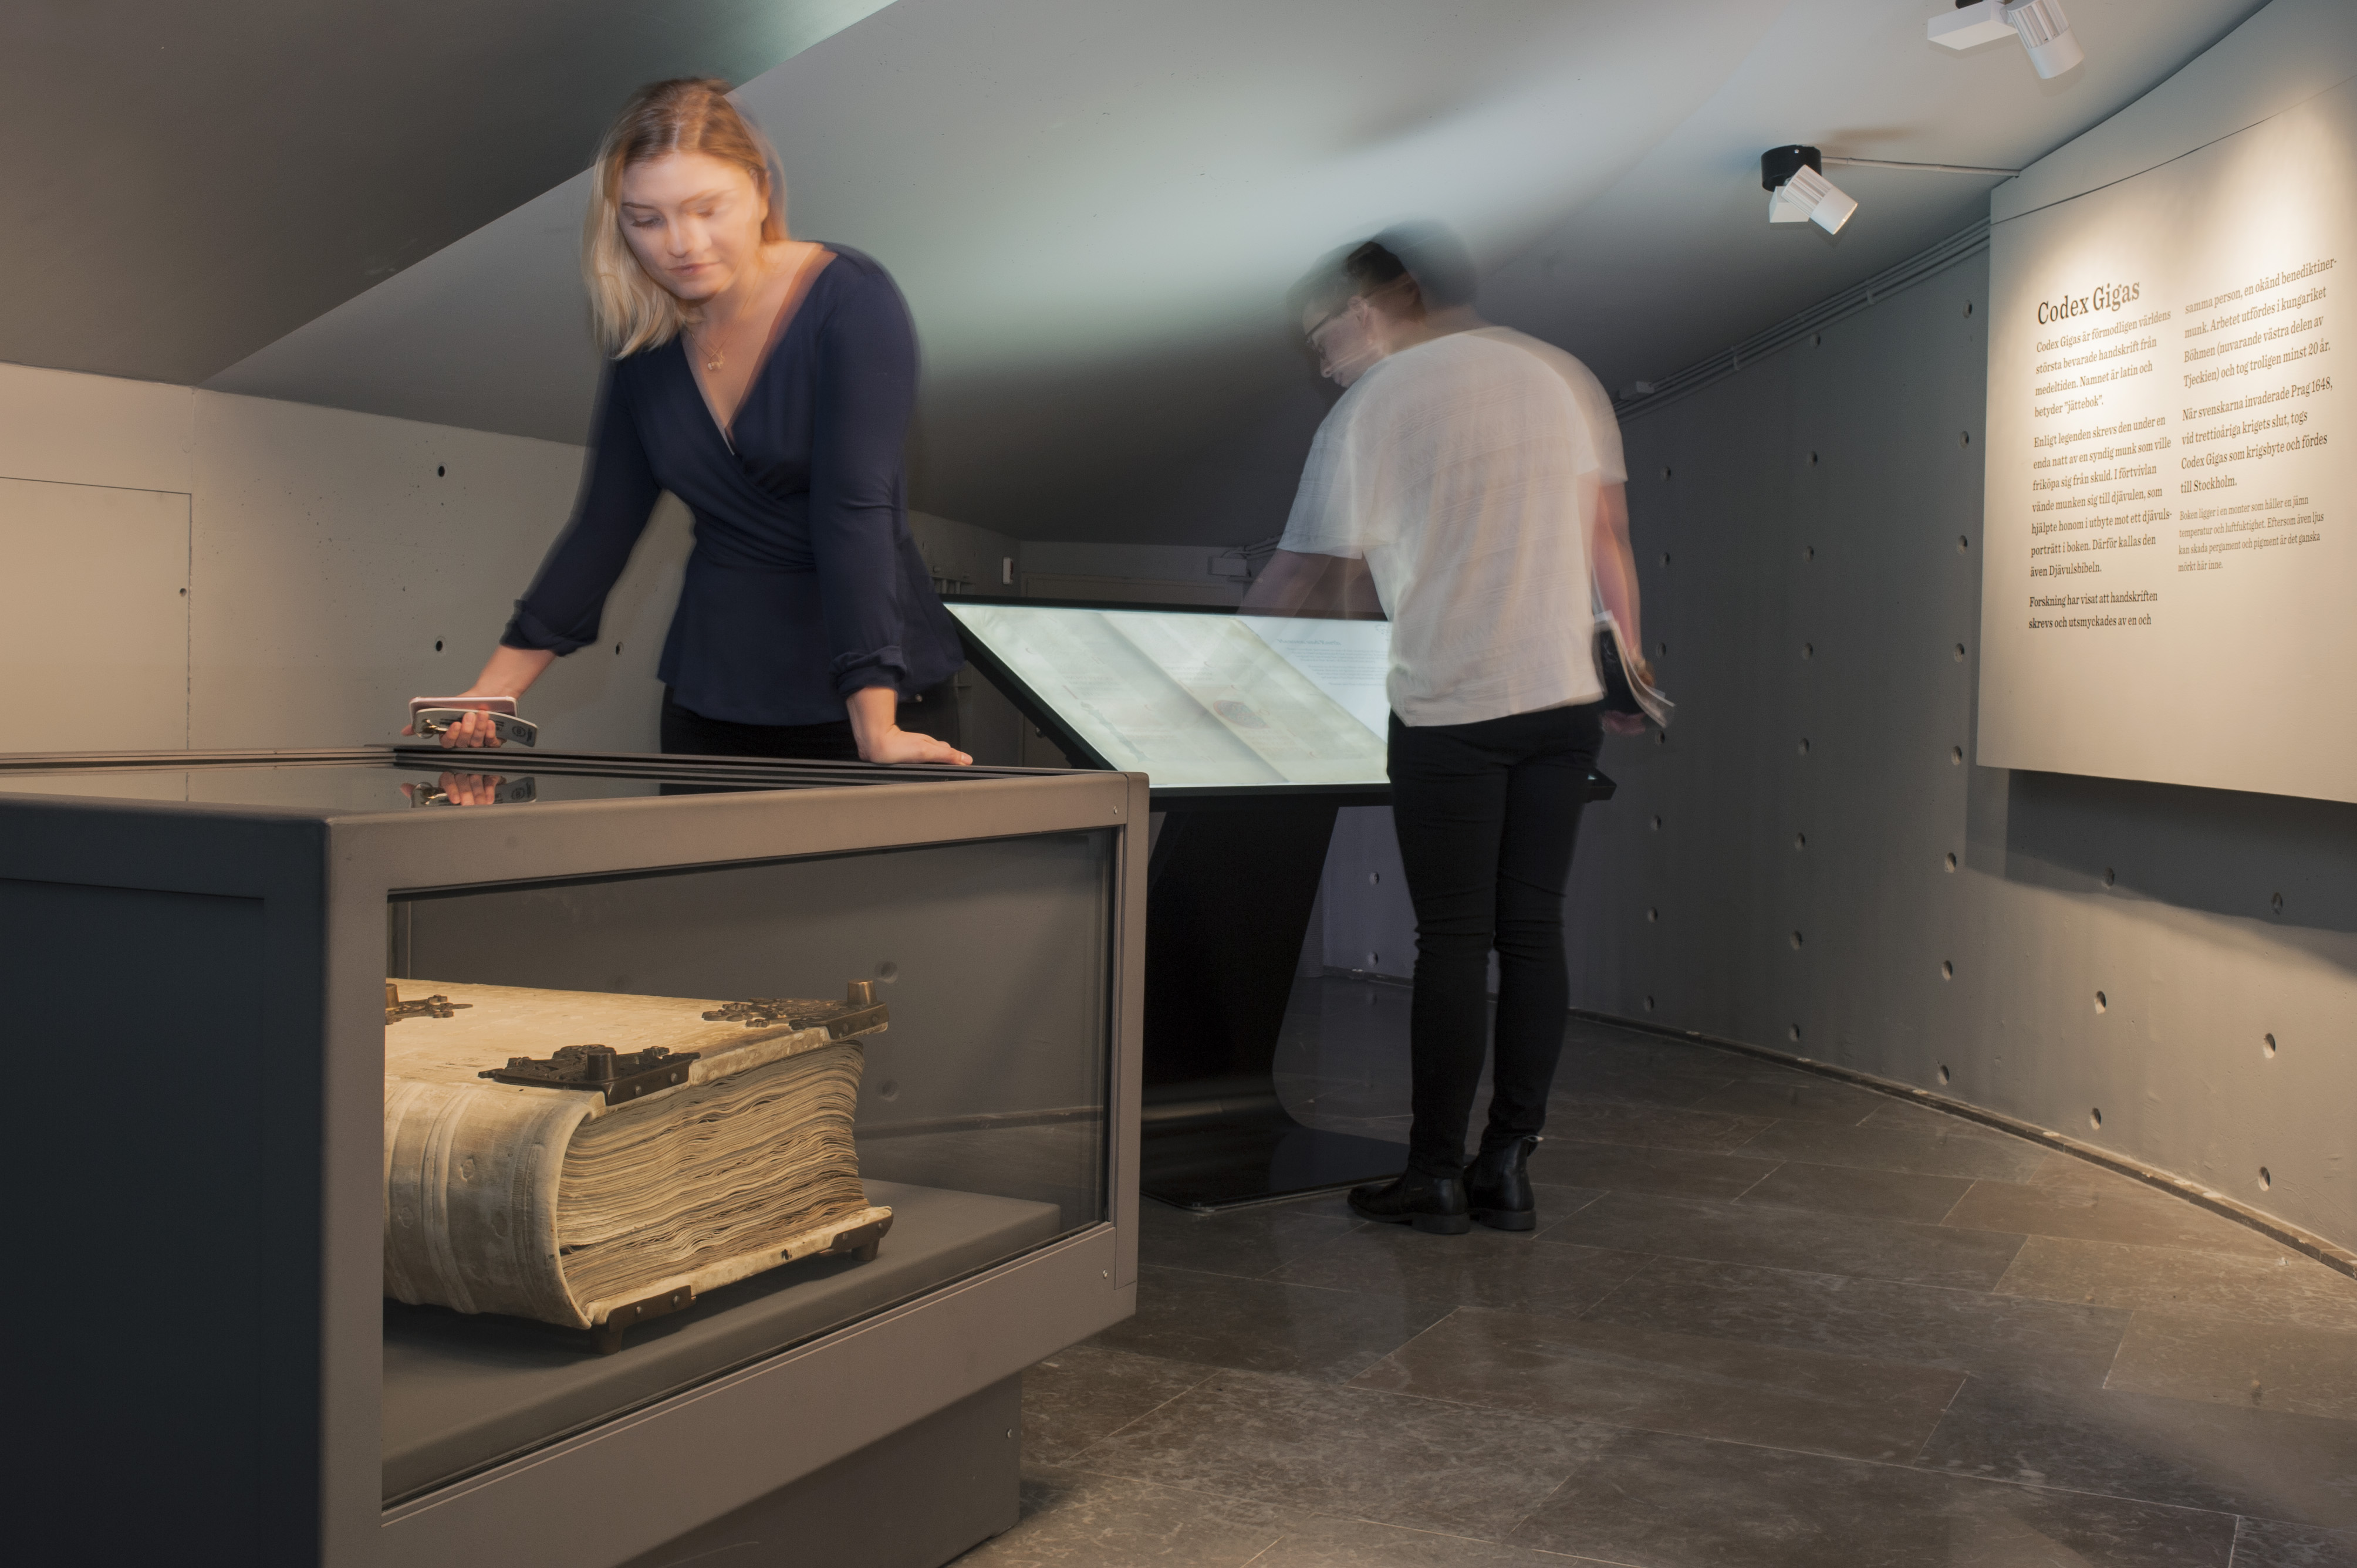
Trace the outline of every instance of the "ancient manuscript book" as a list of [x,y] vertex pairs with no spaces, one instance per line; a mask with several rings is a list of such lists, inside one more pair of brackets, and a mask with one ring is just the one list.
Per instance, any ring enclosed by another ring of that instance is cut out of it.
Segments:
[[384,1116],[384,1280],[390,1297],[597,1330],[600,1348],[614,1349],[629,1325],[687,1306],[700,1294],[802,1258],[832,1251],[873,1258],[892,1211],[866,1204],[852,1135],[866,1036],[886,1027],[885,1009],[856,981],[845,1003],[773,999],[727,1001],[541,990],[408,979],[388,983]]

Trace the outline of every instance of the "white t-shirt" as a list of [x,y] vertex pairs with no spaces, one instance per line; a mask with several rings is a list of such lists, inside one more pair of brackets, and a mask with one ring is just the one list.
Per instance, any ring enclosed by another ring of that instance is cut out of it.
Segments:
[[1563,375],[1533,352],[1470,332],[1434,339],[1386,357],[1363,374],[1329,413],[1317,434],[1280,548],[1300,553],[1364,559],[1393,628],[1387,693],[1394,712],[1408,725],[1458,725],[1599,699],[1604,693],[1592,660],[1593,604],[1584,504],[1600,467],[1587,421]]
[[1565,381],[1582,413],[1586,435],[1592,445],[1598,462],[1598,483],[1607,486],[1626,483],[1627,478],[1621,438],[1610,397],[1600,381],[1584,363],[1559,347],[1510,328],[1489,326],[1471,330],[1470,335],[1516,346],[1540,358]]

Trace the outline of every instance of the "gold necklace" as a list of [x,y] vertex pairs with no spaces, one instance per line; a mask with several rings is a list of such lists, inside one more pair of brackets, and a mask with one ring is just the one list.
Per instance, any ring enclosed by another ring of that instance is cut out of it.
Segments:
[[[704,368],[709,372],[719,371],[725,361],[725,352],[716,346],[705,349],[698,349],[699,357],[704,359]],[[692,345],[696,339],[696,335],[693,333],[689,335]]]

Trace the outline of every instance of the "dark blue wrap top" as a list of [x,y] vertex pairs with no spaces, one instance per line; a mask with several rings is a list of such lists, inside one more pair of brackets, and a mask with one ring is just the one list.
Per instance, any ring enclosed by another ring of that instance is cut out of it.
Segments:
[[963,660],[953,623],[941,605],[908,527],[902,448],[916,392],[916,348],[910,314],[883,267],[856,251],[828,245],[834,257],[820,271],[751,383],[727,435],[716,424],[679,338],[611,364],[605,381],[585,481],[573,518],[546,557],[500,639],[505,645],[569,653],[597,640],[602,608],[663,489],[679,497],[694,513],[695,541],[658,671],[680,704],[709,718],[764,725],[798,725],[845,719],[845,698],[876,684],[913,694],[949,677]]

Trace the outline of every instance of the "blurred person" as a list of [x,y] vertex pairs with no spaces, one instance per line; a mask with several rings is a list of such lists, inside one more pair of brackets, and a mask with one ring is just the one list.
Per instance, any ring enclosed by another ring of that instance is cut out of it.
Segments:
[[[1628,513],[1625,462],[1620,430],[1609,392],[1583,362],[1557,346],[1512,328],[1490,323],[1474,309],[1479,277],[1469,252],[1454,231],[1437,221],[1424,220],[1396,225],[1379,233],[1375,242],[1394,252],[1415,281],[1426,309],[1425,330],[1430,337],[1465,331],[1516,346],[1534,355],[1558,374],[1573,395],[1598,460],[1594,494],[1582,499],[1590,534],[1589,562],[1599,604],[1618,621],[1627,647],[1641,655],[1641,602]],[[1642,716],[1608,712],[1603,716],[1606,730],[1623,735],[1640,735],[1645,726]],[[1653,680],[1649,660],[1641,672],[1650,684]]]
[[[662,490],[677,495],[694,513],[695,542],[660,663],[662,749],[667,753],[967,764],[972,758],[940,734],[956,720],[952,682],[963,653],[908,529],[902,455],[916,383],[916,341],[907,306],[885,269],[856,250],[791,239],[773,154],[719,81],[676,79],[640,88],[609,130],[596,158],[582,262],[596,336],[609,360],[581,498],[467,697],[521,695],[555,659],[597,641],[602,609]],[[497,745],[486,719],[473,714],[444,734],[445,746]]]
[[[1393,623],[1388,757],[1396,830],[1418,929],[1411,1015],[1413,1121],[1406,1170],[1396,1180],[1356,1188],[1350,1205],[1361,1217],[1454,1235],[1476,1219],[1505,1230],[1536,1226],[1525,1165],[1540,1132],[1569,1007],[1562,905],[1589,773],[1601,742],[1603,686],[1594,664],[1589,518],[1602,466],[1578,403],[1561,374],[1523,348],[1436,322],[1415,278],[1388,247],[1371,242],[1321,264],[1294,293],[1302,329],[1325,374],[1347,389],[1317,433],[1286,532],[1243,607],[1257,613],[1302,613],[1330,590],[1340,561],[1361,567]],[[1493,1093],[1475,1159],[1466,1163],[1465,1139],[1489,1041],[1486,967],[1493,947],[1500,960]]]

